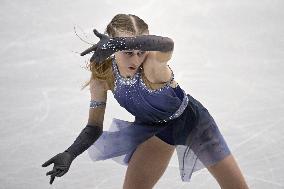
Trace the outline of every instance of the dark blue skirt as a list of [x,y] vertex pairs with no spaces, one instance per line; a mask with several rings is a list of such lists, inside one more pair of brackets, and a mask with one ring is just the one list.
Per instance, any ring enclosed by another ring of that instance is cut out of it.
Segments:
[[111,159],[123,165],[127,165],[131,157],[137,146],[154,135],[169,144],[175,146],[178,158],[180,175],[183,182],[189,182],[193,173],[204,168],[215,164],[230,154],[231,154],[230,150],[218,127],[213,118],[208,111],[198,100],[194,99],[191,95],[187,94],[189,102],[183,113],[177,118],[164,123],[157,123],[145,122],[136,118],[134,122],[126,121],[114,118],[113,119],[110,129],[108,131],[104,131],[100,138],[88,149],[89,156],[94,161]]

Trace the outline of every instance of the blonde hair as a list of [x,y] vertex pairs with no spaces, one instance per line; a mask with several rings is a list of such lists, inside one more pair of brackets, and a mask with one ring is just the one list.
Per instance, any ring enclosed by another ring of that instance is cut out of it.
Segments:
[[[110,37],[116,37],[121,33],[127,33],[133,35],[133,36],[145,34],[145,33],[149,34],[148,25],[141,19],[138,16],[130,14],[116,14],[112,19],[110,23],[108,24],[104,33]],[[85,83],[82,87],[81,90],[82,90],[90,84],[91,79],[95,79],[104,80],[107,82],[108,86],[112,91],[114,87],[114,76],[112,70],[112,58],[114,57],[108,57],[108,58],[104,60],[101,64],[96,64],[96,62],[91,62],[89,61],[86,66],[87,70],[91,71],[91,76],[90,80]]]

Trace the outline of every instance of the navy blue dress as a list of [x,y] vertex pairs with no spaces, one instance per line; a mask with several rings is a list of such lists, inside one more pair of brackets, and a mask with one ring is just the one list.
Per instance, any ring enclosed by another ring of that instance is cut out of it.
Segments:
[[178,85],[174,88],[170,86],[174,78],[173,70],[171,80],[161,88],[153,90],[147,87],[143,80],[142,73],[142,65],[132,78],[125,78],[121,76],[114,58],[113,57],[112,67],[115,79],[113,95],[120,105],[136,118],[133,122],[113,118],[109,131],[103,131],[103,133],[98,139],[88,150],[88,154],[93,161],[111,159],[123,165],[127,165],[131,157],[137,146],[154,135],[169,144],[175,146],[178,158],[180,174],[182,182],[189,182],[193,172],[197,171],[206,167],[217,163],[231,153],[227,145],[214,120],[206,108],[197,100],[187,93]]

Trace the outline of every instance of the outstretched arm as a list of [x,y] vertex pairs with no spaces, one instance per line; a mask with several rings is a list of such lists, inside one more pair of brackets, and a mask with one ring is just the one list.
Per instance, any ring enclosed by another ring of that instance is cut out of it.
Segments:
[[89,112],[89,116],[87,125],[82,131],[71,146],[66,150],[64,151],[71,153],[74,157],[75,158],[80,154],[84,152],[87,149],[99,138],[103,131],[103,123],[106,104],[107,96],[107,90],[106,81],[95,79],[92,78],[90,82],[90,92],[91,96]]
[[90,108],[89,113],[89,118],[87,126],[83,129],[72,145],[67,149],[63,152],[58,154],[47,161],[41,167],[45,167],[53,163],[54,163],[54,168],[45,175],[51,175],[50,182],[51,185],[56,177],[60,177],[67,173],[73,161],[76,157],[82,153],[92,145],[101,135],[103,131],[103,120],[104,116],[106,99],[107,93],[104,87],[103,82],[96,80],[92,80],[90,84],[91,98]]

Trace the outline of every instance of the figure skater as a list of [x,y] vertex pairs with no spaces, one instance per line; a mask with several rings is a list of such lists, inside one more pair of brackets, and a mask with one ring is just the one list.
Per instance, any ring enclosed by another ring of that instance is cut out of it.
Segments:
[[[174,79],[174,74],[167,63],[171,58],[175,44],[171,38],[149,34],[148,25],[137,16],[129,14],[117,14],[107,26],[104,34],[100,33],[94,28],[94,34],[101,40],[80,54],[83,56],[92,53],[89,66],[91,73],[91,78],[83,88],[89,85],[91,97],[88,123],[70,147],[63,152],[56,155],[41,165],[45,167],[54,163],[54,168],[45,175],[50,175],[50,185],[56,177],[61,177],[68,171],[73,160],[86,150],[93,161],[111,159],[123,165],[128,165],[124,180],[123,189],[152,189],[165,171],[175,149],[178,157],[180,175],[182,182],[189,182],[193,173],[206,167],[219,184],[222,189],[247,189],[248,187],[239,167],[209,111],[197,100],[185,92]],[[107,99],[107,90],[111,90],[118,103],[136,118],[133,122],[113,118],[109,131],[103,131],[103,123]]]

